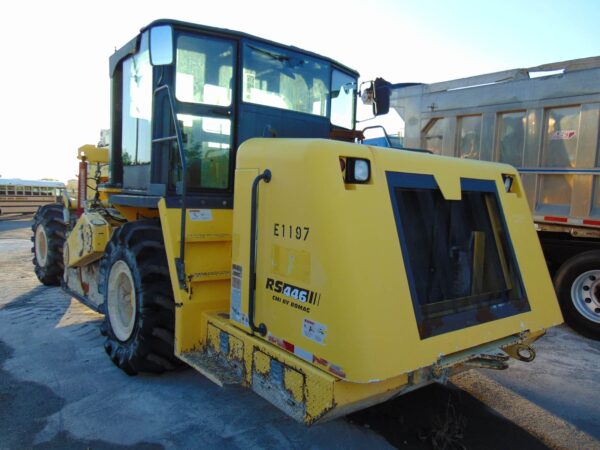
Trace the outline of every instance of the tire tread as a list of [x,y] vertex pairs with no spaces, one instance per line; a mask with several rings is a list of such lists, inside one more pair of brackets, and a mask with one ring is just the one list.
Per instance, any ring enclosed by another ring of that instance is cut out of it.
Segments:
[[142,372],[158,373],[173,369],[181,364],[174,354],[174,303],[169,273],[160,224],[159,220],[141,220],[126,223],[114,232],[100,265],[101,291],[107,304],[107,286],[110,269],[115,262],[121,259],[127,263],[133,275],[137,301],[137,317],[132,336],[125,342],[119,341],[112,330],[107,306],[105,318],[106,341],[104,347],[113,362],[130,376]]

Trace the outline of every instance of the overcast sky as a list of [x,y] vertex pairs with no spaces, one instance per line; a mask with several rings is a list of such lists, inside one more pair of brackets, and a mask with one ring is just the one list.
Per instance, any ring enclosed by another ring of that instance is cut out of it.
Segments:
[[176,0],[30,1],[22,0],[4,8],[0,39],[2,62],[0,80],[3,91],[2,138],[0,153],[0,176],[7,178],[54,178],[64,181],[74,177],[77,169],[76,151],[80,145],[98,142],[100,129],[109,127],[109,93],[108,56],[137,34],[141,27],[158,18],[171,18],[243,31],[328,56],[358,70],[366,81],[380,75],[392,82],[420,81],[431,82],[570,59],[600,55],[600,0],[452,0],[373,0],[369,1],[307,0],[293,1]]

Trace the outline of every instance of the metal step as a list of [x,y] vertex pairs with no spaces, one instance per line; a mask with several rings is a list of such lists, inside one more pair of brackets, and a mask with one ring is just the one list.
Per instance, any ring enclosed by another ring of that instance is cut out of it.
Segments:
[[225,360],[224,358],[213,352],[198,351],[196,352],[186,352],[178,355],[179,358],[198,371],[216,384],[222,387],[226,385],[237,385],[242,384],[244,380],[243,376],[242,367],[230,361]]

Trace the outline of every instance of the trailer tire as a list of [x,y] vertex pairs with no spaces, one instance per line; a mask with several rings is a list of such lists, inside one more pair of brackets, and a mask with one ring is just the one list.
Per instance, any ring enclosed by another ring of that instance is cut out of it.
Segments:
[[45,285],[51,286],[60,285],[61,279],[64,271],[63,252],[63,248],[66,238],[66,224],[64,223],[63,206],[59,204],[52,204],[42,206],[38,209],[33,219],[32,229],[33,235],[31,238],[33,245],[31,250],[34,256],[32,260],[35,273],[39,281]]
[[135,375],[139,372],[148,372],[159,373],[173,369],[180,365],[179,361],[174,355],[174,303],[169,272],[159,220],[141,220],[127,223],[114,232],[100,264],[101,288],[104,298],[105,321],[102,327],[106,337],[104,347],[114,364],[130,375]]
[[565,321],[574,329],[583,335],[591,339],[600,340],[600,251],[593,250],[581,253],[569,259],[560,266],[554,278],[554,285]]

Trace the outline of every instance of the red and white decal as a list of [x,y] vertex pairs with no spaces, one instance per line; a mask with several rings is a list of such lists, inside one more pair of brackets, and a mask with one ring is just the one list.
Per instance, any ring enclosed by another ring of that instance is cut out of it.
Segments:
[[554,132],[551,136],[551,140],[569,140],[575,137],[576,135],[576,131],[574,130],[559,130]]
[[346,374],[342,368],[329,362],[325,359],[317,356],[299,347],[280,338],[278,338],[269,333],[268,337],[268,341],[289,352],[311,363],[317,364],[340,378],[346,378]]
[[534,220],[537,222],[545,222],[563,224],[575,226],[583,226],[600,227],[600,220],[589,219],[573,218],[566,217],[562,216],[534,216]]

